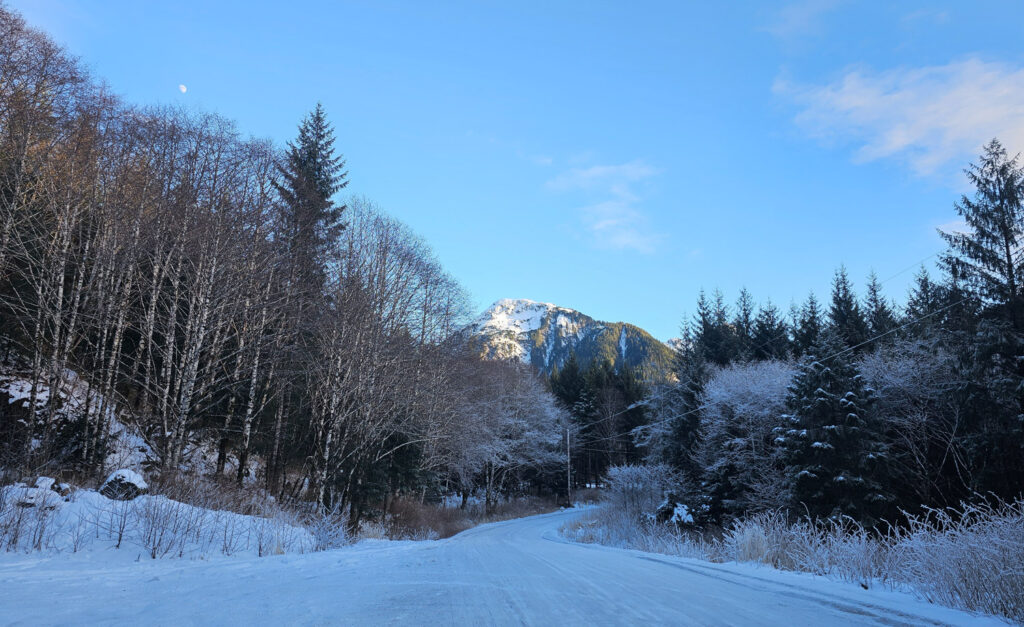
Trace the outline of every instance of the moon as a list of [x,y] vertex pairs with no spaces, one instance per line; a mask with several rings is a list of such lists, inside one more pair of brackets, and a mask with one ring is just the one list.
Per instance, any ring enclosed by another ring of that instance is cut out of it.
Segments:
[[182,84],[179,84],[178,87],[179,91],[183,94],[187,92],[187,89],[186,85]]

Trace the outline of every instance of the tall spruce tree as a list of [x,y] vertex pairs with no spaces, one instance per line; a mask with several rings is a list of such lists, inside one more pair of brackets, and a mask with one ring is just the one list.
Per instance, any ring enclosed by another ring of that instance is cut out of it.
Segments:
[[700,401],[708,375],[708,367],[704,352],[693,338],[696,334],[689,325],[684,325],[682,336],[684,340],[684,348],[675,354],[674,369],[676,381],[659,400],[656,414],[660,420],[668,421],[669,432],[665,449],[665,461],[683,473],[692,487],[699,480],[700,470],[695,454],[701,435]]
[[822,315],[819,304],[813,292],[811,292],[799,311],[797,316],[794,320],[794,330],[793,335],[794,351],[796,355],[804,355],[819,342],[823,326]]
[[318,103],[313,111],[301,122],[297,139],[289,143],[283,161],[278,167],[280,179],[275,185],[283,201],[280,238],[291,262],[291,279],[298,292],[312,299],[321,299],[325,280],[325,269],[329,261],[330,248],[344,228],[341,217],[346,205],[333,203],[333,196],[348,185],[347,174],[344,170],[345,162],[341,155],[335,154],[333,129],[327,120],[322,105]]
[[[282,364],[278,377],[277,401],[279,405],[278,415],[286,418],[277,424],[305,424],[313,413],[312,373],[322,363],[321,344],[317,339],[318,327],[328,313],[327,271],[331,260],[332,248],[343,228],[341,216],[346,206],[333,203],[333,195],[347,185],[343,159],[335,153],[333,131],[319,102],[313,111],[302,120],[297,139],[289,144],[277,168],[278,178],[274,185],[281,199],[276,241],[282,247],[281,256],[285,263],[283,305],[286,313],[280,348]],[[276,455],[272,455],[267,474],[269,486],[272,476],[280,476],[283,470]],[[285,431],[283,437],[300,437],[296,431]],[[327,432],[313,433],[316,439],[328,438]],[[312,463],[326,464],[323,459]]]
[[781,314],[774,304],[769,301],[759,309],[753,327],[753,358],[758,360],[777,359],[787,359],[789,352],[789,328]]
[[715,290],[713,302],[708,300],[702,289],[698,299],[693,331],[694,345],[699,354],[701,359],[719,365],[729,364],[735,357],[736,353],[736,340],[734,330],[729,320],[729,310],[720,291]]
[[876,274],[872,271],[868,277],[867,294],[865,300],[865,314],[868,331],[872,337],[878,337],[885,336],[898,326],[896,316],[892,306],[882,293],[881,285]]
[[975,328],[971,311],[981,304],[981,318],[972,337],[971,369],[967,372],[966,401],[961,413],[966,426],[965,446],[976,463],[973,479],[979,492],[991,492],[1008,499],[1020,496],[1024,476],[1024,356],[1024,257],[1021,253],[1024,235],[1024,171],[997,140],[992,140],[984,149],[978,162],[969,166],[965,173],[976,190],[972,199],[965,196],[954,206],[968,226],[964,232],[939,232],[950,248],[940,261],[949,276],[942,311],[947,326],[970,332]]
[[754,341],[755,311],[755,305],[752,295],[744,286],[741,290],[736,303],[736,310],[732,325],[736,346],[736,355],[741,359],[751,359],[753,355],[753,350],[756,345]]
[[844,266],[840,266],[836,272],[833,280],[832,299],[828,314],[829,328],[844,341],[847,347],[854,347],[860,345],[867,337],[867,325],[847,273]]
[[575,352],[570,352],[561,369],[554,369],[551,376],[551,385],[552,393],[562,402],[565,407],[571,411],[575,403],[581,399],[585,385],[584,374],[581,369]]
[[938,316],[946,300],[944,287],[932,280],[926,268],[922,267],[915,276],[914,281],[909,290],[907,301],[904,310],[904,324],[909,324],[907,331],[917,336],[929,335],[934,328],[938,328],[941,320]]
[[805,508],[814,517],[848,516],[868,524],[876,522],[891,500],[884,488],[886,452],[882,434],[871,412],[873,399],[843,342],[831,332],[801,361],[790,388],[786,414],[781,417],[782,423],[776,430],[776,444],[781,446],[789,481],[789,495],[794,507]]
[[968,179],[975,188],[974,199],[963,196],[954,206],[967,224],[968,231],[939,232],[950,248],[940,262],[954,280],[963,282],[977,293],[982,300],[992,306],[1019,332],[1024,331],[1024,297],[1021,284],[1024,279],[1024,257],[1020,253],[1024,234],[1024,170],[1019,166],[1017,158],[1009,158],[1005,148],[994,138],[984,149],[979,161],[965,170]]

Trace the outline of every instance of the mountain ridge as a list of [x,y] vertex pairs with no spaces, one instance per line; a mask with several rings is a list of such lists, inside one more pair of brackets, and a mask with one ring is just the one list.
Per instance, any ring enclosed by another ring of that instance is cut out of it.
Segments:
[[624,366],[641,370],[649,378],[663,378],[670,368],[673,350],[638,326],[625,322],[601,321],[573,309],[534,300],[505,298],[498,300],[466,327],[469,336],[482,356],[488,359],[519,360],[548,375],[557,367],[561,368],[572,353],[584,368],[595,360],[607,360],[617,369]]

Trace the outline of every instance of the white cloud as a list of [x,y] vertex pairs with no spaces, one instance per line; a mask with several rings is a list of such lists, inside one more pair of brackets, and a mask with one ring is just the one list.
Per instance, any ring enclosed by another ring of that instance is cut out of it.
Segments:
[[786,40],[821,34],[824,28],[823,23],[823,17],[841,5],[843,0],[802,0],[784,6],[775,16],[772,22],[763,29],[780,39]]
[[584,168],[579,167],[570,169],[548,182],[549,187],[556,190],[613,188],[626,189],[630,184],[657,175],[660,171],[640,161],[634,161],[619,165],[597,165]]
[[938,24],[944,24],[949,22],[950,17],[948,11],[932,9],[920,9],[907,14],[902,17],[903,23],[928,22]]
[[776,93],[790,98],[802,107],[795,121],[814,137],[850,141],[858,145],[857,159],[867,161],[890,157],[904,160],[919,175],[931,174],[953,161],[959,166],[978,155],[982,144],[997,136],[1011,153],[1024,148],[1024,69],[999,63],[970,58],[945,65],[895,69],[883,72],[852,70],[833,83],[822,86],[799,86],[778,79],[773,89]]
[[627,201],[610,200],[585,207],[581,211],[583,222],[598,247],[616,250],[631,250],[646,254],[654,253],[661,238],[650,230],[648,217],[632,206]]
[[579,210],[583,225],[598,247],[616,250],[631,250],[647,254],[654,253],[661,237],[650,229],[648,217],[636,205],[642,200],[635,187],[642,182],[658,174],[660,170],[640,161],[634,161],[617,165],[598,165],[572,168],[548,181],[547,188],[561,192],[582,192],[595,201]]
[[947,233],[957,233],[970,234],[972,231],[967,222],[961,218],[954,218],[946,222],[938,225],[935,228],[939,231]]

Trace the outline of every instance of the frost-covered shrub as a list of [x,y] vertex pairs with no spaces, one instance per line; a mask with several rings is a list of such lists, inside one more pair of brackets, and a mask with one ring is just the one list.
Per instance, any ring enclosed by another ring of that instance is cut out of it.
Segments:
[[339,504],[330,510],[324,511],[311,515],[307,523],[307,528],[312,537],[312,551],[324,551],[341,547],[350,543],[347,531],[348,518],[341,510]]
[[871,582],[887,579],[892,572],[888,560],[888,544],[851,519],[836,520],[832,519],[812,522],[805,519],[789,521],[784,511],[777,511],[763,512],[732,523],[723,536],[723,551],[726,559],[741,562],[755,562],[767,564],[779,569],[833,576],[869,587]]
[[697,534],[683,531],[672,525],[661,524],[649,519],[638,519],[611,508],[606,504],[590,510],[564,525],[560,531],[563,536],[575,542],[598,544],[638,550],[655,553],[713,561],[720,561],[717,543],[706,541]]
[[[230,555],[241,553],[262,555],[309,551],[314,545],[313,536],[296,514],[276,506],[274,500],[256,497],[260,514],[248,515],[229,511],[209,509],[171,499],[163,495],[142,495],[130,501],[110,499],[93,490],[70,491],[66,497],[53,490],[49,482],[41,487],[28,487],[22,483],[0,487],[0,551],[76,552],[98,546],[104,549],[142,548],[150,558],[203,557],[219,554]],[[193,500],[204,500],[202,494],[196,495],[181,482],[178,493]],[[328,534],[323,531],[322,542],[333,543]]]
[[980,505],[963,505],[960,510],[932,511],[923,516],[910,516],[908,529],[896,532],[893,549],[899,579],[910,584],[930,601],[1004,616],[1018,622],[1024,622],[1024,500],[995,507]]
[[248,540],[249,524],[245,518],[230,512],[213,512],[212,516],[213,522],[210,526],[211,530],[211,544],[217,547],[222,554],[228,556],[233,555],[248,547]]
[[726,530],[722,540],[725,559],[741,562],[755,562],[767,564],[779,569],[818,572],[822,570],[815,557],[821,544],[820,539],[813,526],[802,522],[790,523],[782,510],[758,513],[747,518],[734,521]]
[[252,529],[252,541],[258,557],[305,551],[305,541],[307,537],[302,531],[300,522],[295,515],[278,509],[273,514],[266,517],[257,518]]
[[151,558],[165,557],[173,555],[182,556],[188,545],[195,543],[200,537],[202,528],[207,524],[208,512],[161,496],[155,496],[133,501],[133,513],[136,519],[139,542],[148,550]]
[[605,499],[608,510],[620,513],[628,519],[642,519],[653,516],[665,501],[667,494],[679,486],[679,478],[669,466],[662,464],[656,465],[636,465],[616,466],[609,468],[606,481],[607,485]]

